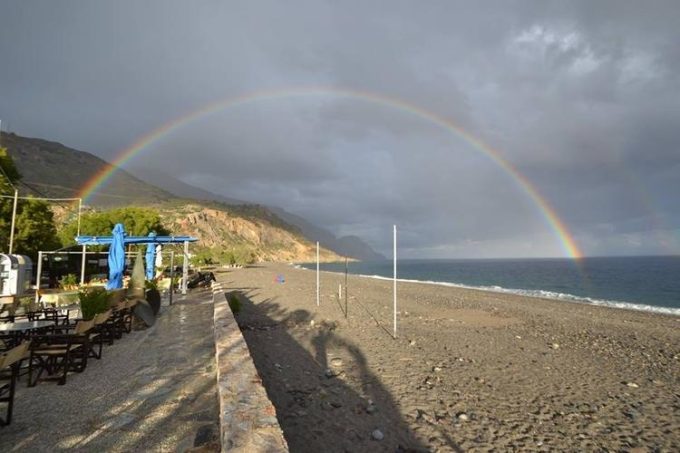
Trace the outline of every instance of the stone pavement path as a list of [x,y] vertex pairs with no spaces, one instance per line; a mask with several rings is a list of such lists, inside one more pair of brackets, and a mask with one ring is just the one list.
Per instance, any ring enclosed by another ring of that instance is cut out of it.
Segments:
[[42,382],[33,388],[27,388],[23,377],[16,394],[14,418],[10,427],[0,427],[0,451],[167,451],[219,451],[218,405],[214,364],[213,312],[212,295],[208,289],[190,293],[184,301],[178,301],[171,307],[164,307],[155,325],[151,328],[127,334],[112,346],[105,346],[102,360],[91,360],[84,372],[69,375],[66,385],[60,387],[53,381]]

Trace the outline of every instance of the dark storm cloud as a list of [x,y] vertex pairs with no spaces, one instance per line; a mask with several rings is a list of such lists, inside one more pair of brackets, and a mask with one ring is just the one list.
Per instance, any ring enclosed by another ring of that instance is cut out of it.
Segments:
[[[382,2],[157,2],[4,2],[0,8],[0,119],[18,133],[59,141],[110,158],[148,131],[212,102],[262,90],[322,85],[376,93],[407,102],[451,121],[493,147],[531,181],[561,216],[587,254],[664,253],[679,252],[680,134],[680,90],[679,9],[675,2]],[[561,246],[545,217],[513,178],[478,148],[419,115],[366,100],[332,95],[265,98],[207,116],[176,129],[141,153],[129,165],[157,167],[189,183],[236,198],[278,205],[342,234],[359,234],[376,247],[388,251],[391,224],[398,223],[405,256],[532,256],[563,255]]]

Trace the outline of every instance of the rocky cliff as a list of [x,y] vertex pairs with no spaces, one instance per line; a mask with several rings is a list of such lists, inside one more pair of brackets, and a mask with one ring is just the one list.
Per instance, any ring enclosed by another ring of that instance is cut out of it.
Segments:
[[[316,260],[316,246],[294,231],[285,230],[272,224],[265,220],[240,216],[229,211],[228,207],[221,209],[210,207],[195,203],[189,203],[182,206],[161,207],[161,216],[165,225],[178,235],[190,235],[200,238],[195,250],[222,262],[228,261],[232,255],[239,261],[244,258],[260,261],[293,262],[311,262]],[[324,262],[337,261],[345,259],[328,250],[320,249],[320,260]]]

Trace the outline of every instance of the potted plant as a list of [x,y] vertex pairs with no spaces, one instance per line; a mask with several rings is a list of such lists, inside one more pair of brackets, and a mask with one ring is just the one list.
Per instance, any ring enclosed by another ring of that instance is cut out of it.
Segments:
[[92,287],[80,291],[78,293],[81,311],[83,319],[88,320],[94,318],[95,314],[106,312],[109,308],[111,294],[106,289],[99,287]]
[[71,273],[62,277],[59,281],[59,285],[62,290],[69,291],[77,289],[78,283],[77,276]]
[[159,291],[157,288],[157,283],[153,280],[149,280],[145,282],[145,298],[152,308],[155,316],[160,309],[161,303],[161,296]]

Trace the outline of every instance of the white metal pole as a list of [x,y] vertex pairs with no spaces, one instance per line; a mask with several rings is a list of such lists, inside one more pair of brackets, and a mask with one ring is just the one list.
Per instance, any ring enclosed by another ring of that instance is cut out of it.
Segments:
[[80,283],[82,285],[84,285],[85,281],[85,276],[86,256],[86,245],[83,245],[82,248],[81,270],[81,274]]
[[35,303],[38,304],[40,297],[40,286],[41,280],[42,266],[42,262],[43,252],[39,250],[38,255],[37,271],[36,282]]
[[174,251],[173,249],[170,253],[170,280],[169,299],[169,303],[171,306],[173,302],[174,284]]
[[182,294],[186,295],[187,291],[188,269],[188,245],[189,245],[188,241],[184,241],[183,259],[183,273]]
[[348,264],[348,260],[346,256],[345,258],[345,318],[348,319],[348,293],[347,284]]
[[9,246],[9,254],[11,255],[13,252],[13,243],[15,226],[16,216],[18,197],[18,191],[19,190],[15,189],[14,197],[13,208],[11,223],[10,239]]
[[316,267],[316,286],[317,294],[316,303],[318,307],[320,304],[320,279],[319,258],[319,243],[317,240],[316,247],[316,256],[317,260]]
[[395,224],[393,227],[393,275],[394,273],[393,282],[393,334],[394,338],[397,338],[397,228]]

